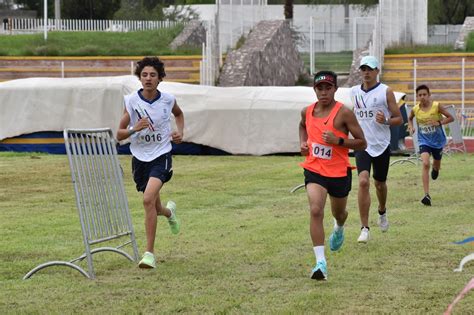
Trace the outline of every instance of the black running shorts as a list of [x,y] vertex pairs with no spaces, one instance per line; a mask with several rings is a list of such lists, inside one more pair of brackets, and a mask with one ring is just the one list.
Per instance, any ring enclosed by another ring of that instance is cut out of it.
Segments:
[[170,151],[149,162],[145,162],[141,161],[134,157],[132,159],[132,170],[133,176],[136,186],[137,191],[145,191],[149,178],[152,177],[158,178],[163,183],[168,182],[171,178],[173,173],[172,168],[172,156]]
[[370,175],[371,165],[373,168],[373,178],[380,182],[385,182],[387,178],[389,168],[390,160],[390,147],[388,146],[386,150],[380,155],[376,157],[370,156],[365,150],[361,151],[354,151],[354,155],[355,157],[358,174],[359,174],[363,171],[368,171]]
[[341,177],[329,177],[323,176],[317,173],[304,169],[305,185],[309,183],[314,183],[319,185],[325,188],[330,196],[338,198],[343,198],[349,195],[352,185],[352,172],[351,168],[347,168],[347,176]]

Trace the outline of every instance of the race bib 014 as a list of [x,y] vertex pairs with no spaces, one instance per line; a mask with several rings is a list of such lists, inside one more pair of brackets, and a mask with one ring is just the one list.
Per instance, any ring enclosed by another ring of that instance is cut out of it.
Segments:
[[329,160],[332,158],[332,148],[333,147],[324,145],[317,143],[312,143],[312,147],[311,152],[312,156],[318,158]]

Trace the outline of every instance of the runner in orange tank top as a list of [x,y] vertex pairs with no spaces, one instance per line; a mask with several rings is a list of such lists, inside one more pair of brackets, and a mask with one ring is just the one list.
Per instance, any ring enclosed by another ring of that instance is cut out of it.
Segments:
[[[335,101],[334,96],[337,89],[337,75],[330,71],[320,71],[314,77],[314,88],[318,101],[302,110],[299,131],[301,153],[306,156],[306,160],[301,164],[304,169],[305,183],[309,202],[310,214],[310,234],[316,259],[316,264],[311,273],[311,279],[322,280],[327,280],[327,267],[324,250],[324,243],[325,237],[323,223],[325,203],[328,193],[331,201],[331,210],[335,220],[334,230],[329,239],[330,249],[335,252],[342,246],[344,238],[344,230],[343,226],[348,216],[346,209],[347,197],[351,188],[351,169],[348,156],[348,149],[363,150],[367,147],[363,132],[353,112],[341,103]],[[349,131],[352,135],[353,139],[348,138]]]
[[340,101],[335,103],[327,117],[314,117],[315,108],[318,103],[311,104],[306,110],[306,131],[308,135],[307,144],[311,154],[306,155],[306,160],[301,165],[303,168],[327,177],[343,177],[347,175],[347,168],[350,167],[348,152],[349,148],[342,146],[326,146],[323,137],[325,131],[331,131],[336,137],[341,138],[345,141],[349,138],[347,134],[334,128],[334,119],[343,105]]

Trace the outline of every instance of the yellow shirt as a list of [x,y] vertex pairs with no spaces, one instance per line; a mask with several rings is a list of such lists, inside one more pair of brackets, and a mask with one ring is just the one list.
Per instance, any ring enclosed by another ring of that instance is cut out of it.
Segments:
[[433,101],[430,109],[426,111],[421,109],[419,103],[412,109],[418,124],[418,128],[417,133],[419,145],[423,145],[438,149],[443,148],[446,143],[446,137],[443,127],[437,124],[432,125],[432,121],[439,121],[442,119],[442,115],[439,111],[439,103],[434,101]]

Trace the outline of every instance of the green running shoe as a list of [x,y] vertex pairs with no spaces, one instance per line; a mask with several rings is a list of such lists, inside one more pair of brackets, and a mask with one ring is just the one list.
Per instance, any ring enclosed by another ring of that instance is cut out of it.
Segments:
[[139,263],[139,268],[149,269],[156,268],[156,260],[154,254],[150,252],[145,252],[140,262]]
[[324,261],[319,261],[313,269],[311,273],[311,279],[320,280],[327,280],[327,269],[326,262]]
[[174,234],[178,234],[180,231],[180,226],[179,221],[176,215],[176,206],[175,202],[169,200],[166,206],[171,212],[171,216],[168,218],[168,222],[172,233]]
[[342,228],[337,231],[333,231],[329,238],[330,250],[332,251],[336,251],[340,249],[344,241],[344,229]]

